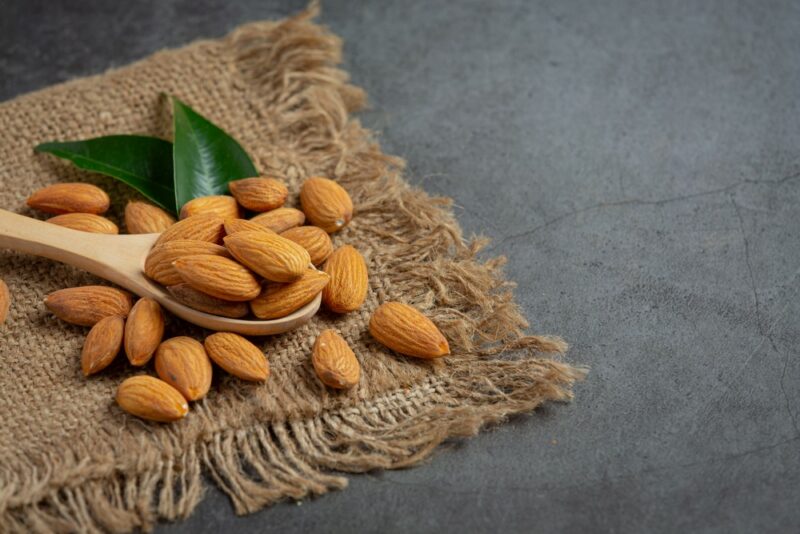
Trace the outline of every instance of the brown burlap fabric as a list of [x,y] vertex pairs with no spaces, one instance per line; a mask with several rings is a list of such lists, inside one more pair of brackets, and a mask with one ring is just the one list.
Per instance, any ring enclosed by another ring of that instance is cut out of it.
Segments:
[[[335,244],[352,243],[367,257],[371,289],[362,310],[343,317],[322,313],[309,324],[289,334],[258,340],[270,360],[272,375],[266,384],[252,386],[218,372],[208,398],[193,405],[187,419],[172,425],[150,424],[124,414],[113,402],[116,387],[124,377],[137,373],[120,360],[98,377],[83,379],[78,359],[86,330],[56,320],[42,307],[43,296],[60,288],[101,282],[88,274],[39,258],[0,250],[0,275],[9,285],[14,299],[9,319],[0,332],[0,530],[21,531],[126,530],[151,527],[158,518],[174,519],[189,515],[203,495],[202,473],[208,473],[231,498],[237,513],[247,513],[284,498],[301,498],[345,487],[347,480],[341,473],[407,466],[419,462],[447,437],[472,435],[484,424],[533,409],[543,401],[567,399],[582,370],[535,354],[564,352],[565,344],[558,339],[523,335],[526,325],[500,272],[502,259],[477,260],[480,242],[464,242],[448,201],[409,187],[401,178],[402,160],[383,154],[369,133],[350,114],[365,105],[365,95],[338,68],[341,43],[332,33],[310,21],[309,11],[291,20],[250,24],[217,41],[198,42],[178,50],[159,53],[126,68],[56,86],[0,104],[0,207],[38,216],[23,209],[25,199],[34,189],[60,180],[96,182],[111,193],[116,221],[132,191],[106,178],[79,171],[51,157],[32,153],[38,142],[131,132],[170,137],[170,114],[162,93],[175,94],[230,132],[244,145],[262,172],[286,177],[295,202],[298,185],[308,175],[326,175],[339,180],[355,199],[356,217],[348,228],[334,237]],[[371,312],[385,300],[399,300],[418,306],[440,326],[450,341],[454,355],[435,363],[390,354],[371,339],[366,329]],[[363,367],[360,385],[351,392],[338,393],[321,386],[308,359],[315,336],[323,328],[337,328],[353,347]],[[203,335],[198,329],[173,319],[168,334]]]

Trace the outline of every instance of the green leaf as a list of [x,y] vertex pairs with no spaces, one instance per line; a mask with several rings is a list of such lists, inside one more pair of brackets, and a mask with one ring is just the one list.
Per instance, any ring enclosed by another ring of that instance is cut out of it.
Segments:
[[172,144],[167,141],[152,137],[129,135],[114,135],[79,141],[55,142],[42,143],[34,148],[36,152],[49,153],[68,160],[80,168],[109,176],[128,184],[152,201],[168,211],[176,213],[172,166]]
[[173,96],[174,132],[173,156],[175,201],[178,210],[191,199],[202,196],[226,194],[228,182],[243,178],[256,176],[257,172],[248,155],[236,140]]

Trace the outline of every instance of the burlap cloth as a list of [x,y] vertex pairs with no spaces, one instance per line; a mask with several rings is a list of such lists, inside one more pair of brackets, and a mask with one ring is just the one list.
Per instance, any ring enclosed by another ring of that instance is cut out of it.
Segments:
[[[0,207],[36,216],[24,208],[25,198],[35,189],[57,181],[85,181],[99,184],[113,196],[111,218],[121,223],[121,211],[133,191],[104,177],[79,171],[51,157],[32,153],[36,143],[120,133],[139,133],[171,137],[170,112],[162,93],[175,94],[228,131],[242,143],[262,172],[286,177],[295,203],[299,183],[310,174],[338,179],[353,197],[357,213],[350,227],[334,236],[335,244],[352,243],[366,256],[370,273],[370,293],[361,311],[340,317],[323,313],[307,325],[285,335],[260,339],[273,371],[266,385],[251,385],[217,372],[210,394],[176,425],[150,424],[124,414],[112,400],[120,380],[137,372],[126,365],[124,356],[99,376],[86,380],[80,373],[79,354],[87,330],[58,321],[43,308],[43,296],[57,289],[102,281],[75,269],[31,256],[0,250],[0,275],[9,286],[14,299],[8,322],[0,330],[0,525],[7,531],[126,530],[151,527],[158,518],[174,519],[189,515],[202,497],[205,472],[229,495],[238,513],[247,513],[284,498],[300,498],[346,487],[344,473],[409,466],[427,457],[446,437],[472,435],[483,425],[516,413],[530,411],[544,401],[569,399],[571,386],[584,371],[536,353],[563,353],[566,344],[556,338],[523,335],[526,324],[500,271],[503,259],[477,260],[480,241],[465,242],[446,198],[432,198],[401,179],[402,160],[383,154],[371,135],[350,114],[365,105],[364,91],[347,83],[347,74],[339,69],[341,41],[312,21],[313,9],[290,20],[247,24],[221,40],[197,42],[177,50],[160,52],[131,66],[53,87],[0,104]],[[395,356],[374,342],[367,332],[368,319],[378,303],[396,299],[419,307],[438,324],[448,338],[454,355],[436,363]],[[352,391],[339,394],[322,386],[314,374],[309,355],[316,335],[322,328],[337,328],[354,349],[363,368],[360,384]],[[167,334],[203,335],[200,330],[172,318]]]

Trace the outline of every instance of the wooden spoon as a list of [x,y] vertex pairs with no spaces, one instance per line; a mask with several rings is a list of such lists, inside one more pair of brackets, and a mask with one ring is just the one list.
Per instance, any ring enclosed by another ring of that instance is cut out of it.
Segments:
[[144,260],[160,234],[111,235],[83,232],[34,219],[0,209],[0,248],[7,248],[52,259],[82,269],[127,289],[140,296],[153,298],[165,308],[177,316],[196,325],[213,330],[234,332],[247,335],[270,335],[285,332],[306,323],[319,309],[321,298],[320,294],[311,302],[288,316],[272,320],[251,320],[222,317],[195,310],[178,302],[161,286],[144,277]]

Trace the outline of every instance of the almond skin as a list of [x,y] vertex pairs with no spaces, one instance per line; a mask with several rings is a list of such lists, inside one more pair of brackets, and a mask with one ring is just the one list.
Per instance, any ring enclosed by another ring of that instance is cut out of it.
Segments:
[[27,200],[27,206],[48,213],[56,214],[73,213],[82,213],[101,214],[106,212],[110,205],[110,200],[106,192],[96,186],[85,183],[59,183],[37,190]]
[[328,309],[337,313],[347,313],[358,309],[365,300],[368,288],[368,273],[366,263],[362,255],[353,247],[349,245],[345,245],[336,250],[325,263],[324,271],[332,278],[323,291],[323,303]]
[[158,422],[171,422],[183,418],[188,412],[188,404],[179,391],[165,382],[154,377],[143,375],[139,375],[127,379],[121,383],[117,391],[116,399],[118,404],[124,411],[141,418]]
[[207,353],[213,362],[229,373],[243,380],[252,381],[265,381],[269,375],[269,366],[266,358],[262,351],[252,343],[240,335],[226,332],[218,332],[206,338],[204,344]]
[[10,292],[6,283],[0,278],[0,326],[6,321],[10,307],[11,301],[11,297]]
[[109,316],[96,323],[87,335],[81,354],[81,366],[84,376],[95,374],[110,365],[120,351],[123,338],[123,331],[125,322],[123,318],[118,316]]
[[145,202],[137,201],[130,201],[126,206],[124,214],[126,230],[130,234],[162,233],[176,222],[174,217],[159,207]]
[[172,285],[167,288],[173,297],[179,302],[193,309],[219,316],[234,318],[239,318],[243,317],[249,313],[249,307],[246,302],[235,302],[219,299],[198,291],[185,283]]
[[180,336],[166,340],[159,345],[155,357],[155,371],[161,379],[179,391],[187,401],[199,400],[205,396],[210,388],[212,377],[212,370],[211,363],[202,344],[194,339],[186,336]]
[[45,306],[55,315],[59,318],[70,323],[83,326],[93,326],[103,318],[116,315],[126,317],[131,309],[132,298],[129,292],[107,286],[84,286],[58,290],[47,296],[44,301]]
[[130,363],[135,366],[145,365],[152,357],[162,340],[164,332],[164,315],[160,305],[154,300],[150,298],[140,298],[131,310],[125,325],[124,340],[125,351]]
[[283,183],[274,178],[260,177],[233,181],[229,183],[229,190],[238,203],[248,210],[258,212],[264,212],[281,207],[286,201],[288,194],[288,189]]
[[333,330],[327,329],[320,333],[314,345],[312,355],[312,362],[316,373],[320,380],[327,386],[338,389],[348,389],[358,384],[360,373],[360,365],[354,353],[345,340]]
[[333,252],[333,245],[329,235],[325,231],[318,227],[312,226],[300,226],[287,230],[279,235],[285,238],[291,240],[305,248],[309,254],[312,264],[319,265],[323,263]]
[[258,231],[268,233],[276,233],[266,227],[245,219],[227,219],[224,226],[226,235],[229,236],[236,233],[244,231]]
[[183,279],[172,265],[174,261],[182,257],[201,254],[207,254],[225,257],[230,257],[229,252],[223,246],[203,241],[178,239],[154,246],[146,258],[144,270],[148,277],[166,286],[183,283]]
[[250,302],[250,306],[255,316],[261,319],[274,319],[286,316],[312,301],[328,282],[329,276],[325,273],[309,268],[301,278],[293,282],[285,284],[267,284],[259,296]]
[[294,242],[275,234],[257,231],[245,231],[224,237],[225,246],[238,261],[266,279],[278,282],[289,282],[295,280],[304,274],[310,262],[309,254],[303,247]]
[[349,223],[353,215],[353,206],[352,201],[347,191],[334,181],[326,178],[318,177],[313,177],[306,180],[301,187],[300,200],[302,208],[307,218],[312,224],[321,228],[327,232],[332,233],[340,230]]
[[223,224],[224,218],[214,213],[207,213],[190,217],[182,220],[176,223],[165,230],[156,242],[155,246],[174,240],[193,240],[204,241],[212,243],[220,243],[224,232]]
[[238,218],[240,215],[240,209],[234,197],[223,195],[208,196],[195,198],[184,204],[180,211],[180,219],[185,219],[192,216],[203,214],[215,214],[219,216],[224,220],[230,218]]
[[58,215],[47,220],[46,222],[75,230],[92,233],[111,234],[118,234],[119,230],[116,224],[103,216],[87,213],[65,213],[67,214]]
[[220,299],[237,302],[251,300],[260,294],[260,284],[250,271],[238,263],[228,258],[211,255],[193,255],[179,258],[172,264],[184,281],[197,290]]
[[277,233],[281,233],[291,228],[303,225],[305,221],[305,214],[301,211],[294,208],[277,208],[277,209],[262,213],[249,220],[263,226]]
[[399,302],[388,302],[378,307],[372,315],[369,325],[369,331],[375,339],[387,347],[399,353],[409,356],[427,359],[442,357],[450,353],[447,340],[434,323],[413,307]]

